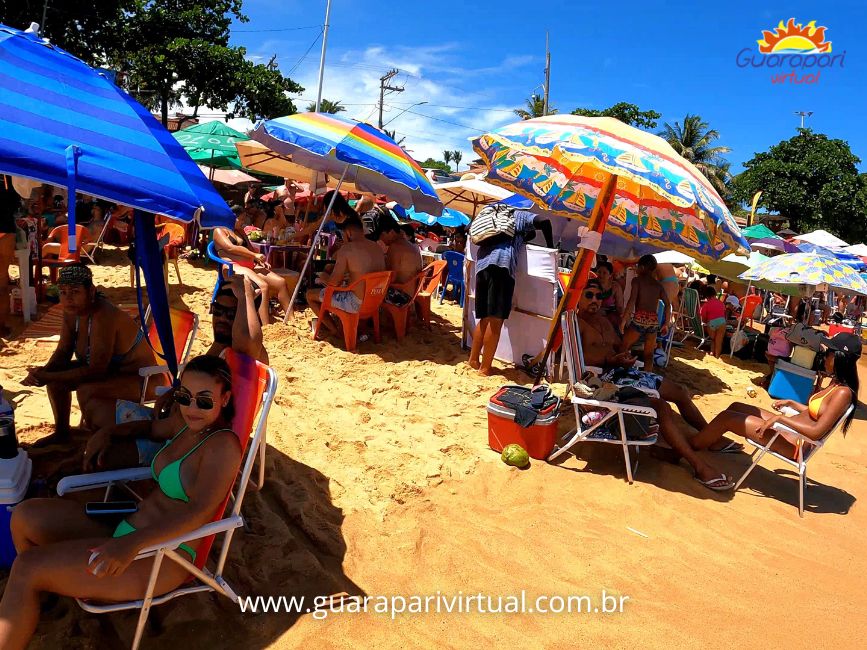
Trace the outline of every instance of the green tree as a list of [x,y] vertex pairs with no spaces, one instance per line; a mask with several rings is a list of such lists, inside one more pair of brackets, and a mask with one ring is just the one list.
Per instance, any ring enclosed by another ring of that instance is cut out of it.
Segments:
[[[323,98],[320,104],[320,113],[334,114],[345,111],[347,109],[341,104],[340,100],[336,101],[333,101]],[[314,112],[316,107],[315,102],[311,102],[307,108],[307,112]]]
[[459,150],[453,150],[451,153],[451,159],[455,164],[455,172],[459,169],[462,158],[462,152]]
[[239,83],[238,91],[233,101],[235,115],[248,118],[254,121],[261,119],[270,119],[296,113],[296,107],[288,95],[303,92],[304,88],[281,74],[274,60],[269,64],[255,64],[245,59],[244,65],[238,75]]
[[447,163],[440,161],[434,159],[429,157],[429,158],[419,164],[422,168],[433,169],[439,169],[449,174],[453,171]]
[[450,150],[444,150],[443,153],[443,160],[445,163],[447,167],[452,160],[452,151]]
[[[525,108],[515,109],[514,113],[523,120],[544,116],[544,97],[534,94],[525,101]],[[558,110],[549,105],[548,110],[548,114],[556,114]]]
[[654,110],[642,110],[637,106],[633,104],[625,102],[619,102],[606,109],[599,110],[586,108],[578,108],[572,111],[572,115],[577,115],[589,117],[613,117],[628,125],[649,130],[657,128],[657,121],[662,115]]
[[732,177],[729,171],[730,165],[723,156],[730,151],[730,148],[713,144],[719,137],[718,131],[709,128],[709,124],[702,120],[701,116],[688,114],[684,117],[683,122],[665,123],[659,135],[665,139],[677,153],[690,162],[705,176],[719,193],[723,196],[727,191],[726,186]]
[[397,145],[402,147],[404,142],[406,141],[406,136],[397,137],[397,132],[394,130],[389,131],[389,130],[383,128],[383,132],[394,141]]
[[735,178],[732,184],[734,197],[742,204],[748,204],[757,190],[763,192],[759,205],[771,211],[778,212],[788,219],[790,228],[797,232],[805,232],[820,228],[827,230],[850,242],[864,241],[867,236],[867,181],[858,171],[859,158],[853,154],[847,142],[813,132],[809,129],[799,129],[798,134],[771,147],[768,151],[759,153],[744,164],[745,170]]

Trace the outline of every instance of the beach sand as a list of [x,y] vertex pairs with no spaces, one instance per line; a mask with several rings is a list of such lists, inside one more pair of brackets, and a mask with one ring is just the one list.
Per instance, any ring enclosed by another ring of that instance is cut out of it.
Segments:
[[[600,607],[602,593],[626,597],[623,613],[451,613],[401,614],[335,612],[323,619],[307,614],[243,614],[225,598],[196,595],[159,608],[162,630],[147,632],[144,647],[277,648],[576,647],[589,643],[605,648],[722,647],[863,647],[867,600],[864,588],[867,511],[857,501],[867,496],[867,430],[862,409],[847,437],[836,434],[810,465],[806,517],[797,517],[797,483],[790,469],[771,459],[764,461],[737,495],[716,495],[695,482],[687,465],[676,466],[642,454],[634,485],[627,484],[619,446],[579,445],[578,456],[556,466],[536,461],[525,471],[507,467],[487,445],[486,400],[504,383],[527,383],[527,377],[512,369],[484,379],[468,368],[459,344],[460,308],[437,304],[431,331],[415,327],[399,346],[386,322],[383,343],[363,342],[355,355],[330,342],[312,342],[306,315],[299,314],[292,326],[268,325],[265,339],[281,385],[269,420],[266,486],[247,495],[243,510],[250,530],[237,533],[229,557],[228,580],[241,595],[321,596],[343,592],[375,596],[484,594],[495,599],[525,592],[528,607],[540,596],[588,595]],[[688,346],[676,351],[666,376],[689,388],[708,419],[735,399],[769,407],[771,400],[762,389],[754,400],[745,393],[763,366],[715,359]],[[132,639],[135,615],[90,616],[66,598],[43,614],[33,649],[122,647]],[[0,382],[14,397],[19,438],[28,443],[49,432],[50,408],[43,390],[20,386],[27,366],[45,361],[53,347],[16,339],[0,350]],[[198,311],[203,326],[194,351],[204,351],[210,342],[209,298],[216,273],[201,263],[181,263],[184,287],[171,275],[173,304]],[[115,302],[135,302],[122,253],[109,247],[94,270],[98,282]],[[749,465],[746,454],[712,457],[721,470],[738,475]]]

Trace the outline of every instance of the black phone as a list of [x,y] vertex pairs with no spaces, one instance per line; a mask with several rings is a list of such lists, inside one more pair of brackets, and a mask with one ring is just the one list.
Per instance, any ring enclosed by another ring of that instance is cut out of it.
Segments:
[[88,502],[85,507],[86,514],[90,516],[98,516],[121,515],[131,514],[137,512],[137,503],[134,501],[109,501],[107,502]]

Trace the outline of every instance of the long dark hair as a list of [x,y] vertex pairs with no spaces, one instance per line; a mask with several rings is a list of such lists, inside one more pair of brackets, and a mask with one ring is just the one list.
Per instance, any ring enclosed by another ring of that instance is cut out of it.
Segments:
[[323,196],[323,214],[330,204],[332,196],[336,193],[332,210],[332,214],[336,213],[339,214],[345,218],[358,217],[358,213],[351,207],[346,199],[340,193],[335,190],[330,190]]
[[[853,403],[857,404],[859,389],[859,381],[857,367],[859,356],[849,352],[828,350],[827,354],[834,354],[834,366],[833,375],[834,381],[849,388],[853,391]],[[854,409],[843,425],[843,433],[847,432],[854,417]]]
[[[192,359],[186,364],[184,372],[192,371],[201,373],[216,379],[221,386],[223,392],[232,392],[232,382],[231,371],[225,360],[219,357],[211,355],[202,355]],[[221,408],[220,416],[227,425],[231,424],[235,414],[234,398],[234,394],[230,394],[227,404]]]

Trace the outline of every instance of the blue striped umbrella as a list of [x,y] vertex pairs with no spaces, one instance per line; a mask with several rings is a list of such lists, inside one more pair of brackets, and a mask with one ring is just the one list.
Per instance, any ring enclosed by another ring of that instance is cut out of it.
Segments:
[[411,207],[405,210],[406,217],[429,226],[436,224],[446,227],[451,227],[453,228],[470,225],[470,218],[462,212],[447,207],[443,209],[442,215],[436,216],[417,211]]
[[[70,189],[70,206],[77,191],[153,213],[160,213],[189,222],[201,208],[204,226],[233,225],[234,214],[177,141],[147,110],[105,77],[62,49],[52,46],[35,35],[0,24],[0,172],[29,178]],[[74,236],[74,216],[70,210],[70,229]]]

